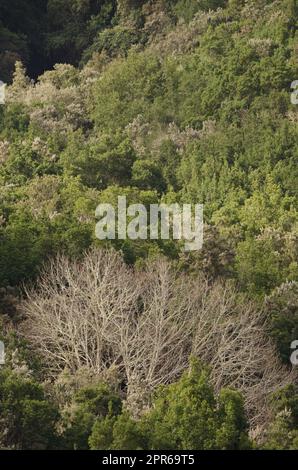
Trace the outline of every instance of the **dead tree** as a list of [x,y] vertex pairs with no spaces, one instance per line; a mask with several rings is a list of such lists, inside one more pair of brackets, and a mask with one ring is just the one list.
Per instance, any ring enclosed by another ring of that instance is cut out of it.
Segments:
[[177,379],[187,367],[190,355],[194,355],[210,367],[212,382],[217,392],[223,387],[231,387],[241,391],[245,398],[247,412],[252,426],[263,425],[268,417],[268,397],[273,392],[294,380],[294,373],[281,364],[271,343],[265,333],[266,326],[263,313],[252,303],[240,296],[232,287],[218,283],[209,284],[203,276],[192,277],[175,271],[169,262],[162,260],[148,264],[144,270],[136,270],[126,266],[120,255],[113,251],[93,250],[87,253],[82,261],[69,261],[65,256],[59,256],[45,267],[36,289],[27,289],[23,309],[25,314],[24,333],[42,355],[51,373],[55,374],[66,368],[73,372],[83,367],[88,368],[95,374],[101,375],[112,367],[117,368],[127,388],[127,404],[136,414],[146,406],[151,393],[158,385],[170,383]]

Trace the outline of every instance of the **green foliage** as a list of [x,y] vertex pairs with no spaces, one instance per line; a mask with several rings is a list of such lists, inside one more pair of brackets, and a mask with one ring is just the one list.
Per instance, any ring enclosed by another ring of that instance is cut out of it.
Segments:
[[96,449],[97,450],[104,450],[112,448],[113,438],[113,428],[116,420],[115,417],[107,417],[103,420],[98,421],[93,425],[92,433],[89,438],[89,445],[92,450]]
[[97,38],[94,41],[92,45],[84,52],[83,59],[84,62],[92,58],[93,53],[105,53],[111,57],[122,56],[126,56],[130,48],[134,45],[146,42],[146,36],[133,29],[118,25],[113,28],[105,30],[99,33]]
[[154,410],[147,416],[147,422],[151,449],[214,449],[218,448],[225,449],[232,449],[241,448],[244,444],[248,445],[248,441],[245,437],[246,423],[241,396],[236,392],[225,390],[221,392],[218,402],[211,387],[208,382],[208,375],[199,364],[193,361],[189,372],[184,374],[180,381],[161,391],[155,402]]
[[0,228],[1,243],[0,248],[0,281],[2,286],[17,284],[36,275],[41,265],[47,257],[59,251],[63,251],[71,255],[78,255],[90,246],[93,238],[93,220],[95,209],[97,205],[97,194],[87,189],[76,179],[71,178],[62,180],[58,177],[49,175],[34,179],[29,184],[22,188],[14,187],[5,187],[1,193],[1,209],[4,216],[3,223]]
[[88,145],[78,135],[78,138],[74,135],[63,155],[62,162],[66,173],[75,176],[80,176],[82,182],[90,187],[94,187],[98,189],[103,189],[110,185],[116,184],[127,185],[131,178],[133,164],[135,160],[135,153],[128,138],[118,135],[113,136],[105,135],[100,138],[90,142]]
[[5,167],[1,168],[0,176],[3,176],[4,181],[8,181],[15,184],[24,184],[28,180],[38,176],[44,175],[56,172],[54,162],[47,158],[35,149],[31,139],[26,142],[19,140],[15,142],[14,146],[12,146],[8,157],[5,163]]
[[270,332],[277,346],[283,361],[289,362],[291,353],[290,346],[293,341],[297,339],[298,335],[298,282],[287,282],[274,290],[266,299],[266,309],[270,319]]
[[246,432],[247,427],[241,395],[230,390],[223,390],[217,400],[208,381],[208,373],[194,360],[188,373],[187,371],[178,382],[164,388],[159,391],[154,401],[154,408],[138,421],[134,421],[126,412],[114,419],[106,418],[103,422],[99,421],[94,425],[89,441],[91,449],[118,449],[122,450],[135,449],[174,449],[178,450],[197,449],[236,449],[249,447],[249,442]]
[[59,416],[56,407],[46,400],[42,387],[31,379],[2,369],[0,372],[0,400],[1,404],[0,417],[1,426],[0,439],[1,447],[19,449],[49,449],[56,447],[56,432],[55,427]]
[[131,122],[139,114],[144,115],[146,118],[155,113],[155,106],[157,99],[163,92],[163,76],[159,60],[154,54],[150,53],[138,54],[134,53],[130,53],[126,61],[119,60],[112,64],[100,81],[96,84],[95,91],[95,103],[94,116],[96,124],[99,128],[113,130],[119,128],[123,128]]
[[292,423],[292,428],[297,428],[298,424],[298,391],[297,384],[291,384],[273,395],[271,399],[271,406],[275,415],[276,415],[284,410],[290,411]]
[[240,242],[237,248],[236,267],[240,283],[250,291],[259,293],[268,292],[282,281],[279,258],[278,252],[274,251],[274,245],[269,241],[249,239],[243,242]]
[[165,183],[163,180],[162,173],[158,165],[150,160],[136,160],[133,166],[132,173],[132,183],[141,189],[156,189],[161,194],[165,189]]
[[267,441],[264,446],[264,449],[269,450],[298,450],[298,433],[297,429],[293,429],[291,422],[291,417],[286,410],[280,413],[275,419],[274,423],[270,427],[268,432]]
[[[115,1],[104,1],[76,0],[75,2],[70,0],[49,0],[47,11],[48,33],[46,38],[47,50],[49,57],[55,62],[78,63],[81,55],[86,48],[91,45],[93,39],[97,32],[108,26],[115,12]],[[67,22],[64,21],[67,17]]]
[[[208,262],[205,254],[196,266],[201,268],[207,262],[207,272],[212,276],[233,276],[241,289],[262,296],[287,280],[297,280],[297,247],[296,226],[297,134],[295,113],[289,100],[290,84],[298,72],[294,57],[292,25],[297,21],[297,12],[292,2],[286,2],[283,14],[275,15],[272,5],[242,3],[238,11],[232,2],[177,2],[151,6],[146,2],[104,2],[100,4],[83,0],[74,3],[52,0],[48,6],[49,31],[48,38],[52,55],[61,54],[64,61],[78,62],[85,50],[85,60],[91,59],[81,72],[70,65],[61,64],[43,74],[35,88],[30,85],[22,67],[18,63],[11,92],[12,98],[5,108],[0,119],[1,138],[4,142],[5,160],[0,169],[2,183],[24,186],[37,177],[52,176],[79,178],[83,187],[68,197],[69,211],[53,209],[64,216],[45,221],[38,217],[37,226],[40,239],[37,256],[29,264],[33,274],[44,253],[51,254],[59,244],[69,252],[78,253],[91,243],[94,238],[91,220],[99,193],[93,195],[91,203],[85,192],[89,190],[104,191],[116,186],[122,194],[130,185],[145,192],[137,198],[140,203],[148,190],[156,191],[160,199],[204,204],[205,222],[215,226],[223,245],[229,245],[229,261],[216,260],[215,249]],[[128,242],[116,244],[131,262],[149,254],[150,248]],[[2,205],[6,222],[3,236],[6,241],[15,212],[15,202]],[[167,30],[160,34],[153,19],[162,13],[167,17]],[[169,244],[160,248],[171,257],[180,250]],[[75,228],[77,217],[91,221]],[[175,25],[173,14],[189,23]],[[185,38],[180,48],[175,44],[174,36]],[[53,205],[66,207],[64,202],[56,202],[53,194]],[[199,33],[201,43],[193,42]],[[255,16],[255,23],[251,23],[250,15]],[[135,42],[139,47],[130,50]]]
[[[2,0],[0,7],[0,80],[10,83],[5,105],[0,107],[0,279],[1,311],[18,319],[15,299],[9,307],[5,299],[9,289],[35,277],[44,261],[59,251],[78,258],[91,244],[104,245],[95,238],[95,209],[100,202],[117,204],[118,195],[127,195],[127,204],[170,202],[204,204],[205,231],[203,248],[199,253],[182,254],[178,242],[115,240],[110,243],[121,251],[127,263],[141,265],[146,258],[170,257],[183,270],[193,272],[202,271],[212,283],[219,278],[232,280],[236,288],[265,303],[269,332],[284,363],[289,365],[290,343],[297,338],[297,282],[298,278],[297,191],[298,166],[297,109],[290,101],[290,84],[298,78],[297,43],[298,8],[295,0],[262,1],[208,0],[143,1],[129,0]],[[236,391],[224,390],[216,397],[205,370],[194,364],[191,371],[174,384],[165,387],[157,393],[154,408],[138,421],[123,410],[119,395],[103,384],[73,391],[68,410],[59,403],[63,416],[58,427],[63,430],[62,442],[56,439],[57,411],[38,383],[17,373],[5,370],[0,373],[0,446],[22,448],[51,448],[55,447],[113,449],[236,449],[249,447],[242,399]],[[272,398],[273,420],[264,433],[264,448],[297,448],[297,391],[288,389]],[[37,379],[42,381],[38,360],[14,338],[9,340],[9,367],[13,367],[12,352],[15,345]]]
[[[63,436],[65,448],[78,449],[88,449],[88,439],[95,421],[99,419],[103,421],[105,417],[109,420],[120,413],[122,408],[122,404],[119,396],[112,392],[107,384],[102,383],[96,386],[80,389],[74,397],[70,409],[64,418],[66,429]],[[107,439],[106,434],[103,438]]]
[[140,431],[138,423],[131,418],[128,412],[124,412],[117,417],[108,416],[104,420],[96,421],[89,439],[89,444],[91,449],[102,450],[110,449],[113,450],[130,450],[134,449],[139,450],[143,449],[146,444],[146,440]]
[[186,22],[190,22],[194,16],[197,12],[202,11],[214,10],[217,8],[223,7],[227,2],[224,0],[179,0],[175,2],[173,9],[174,13],[176,14],[178,18],[183,18]]
[[3,135],[9,138],[14,138],[18,133],[23,134],[28,130],[29,124],[29,117],[25,109],[22,105],[18,104],[14,104],[8,108],[4,110],[1,129],[3,131]]

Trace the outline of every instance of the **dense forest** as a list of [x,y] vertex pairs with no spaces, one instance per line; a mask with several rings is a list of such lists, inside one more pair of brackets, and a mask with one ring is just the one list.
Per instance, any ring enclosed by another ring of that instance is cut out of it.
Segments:
[[[291,97],[293,81],[298,80],[298,1],[292,0],[0,0],[0,80],[6,83],[5,104],[0,105],[0,339],[5,346],[5,364],[0,365],[0,449],[194,449],[298,449],[298,353],[293,346],[298,339],[298,216],[297,207],[298,155],[298,106]],[[204,204],[204,244],[200,251],[184,252],[177,240],[98,240],[95,235],[95,210],[99,203],[116,203],[120,194],[133,204],[177,203]]]

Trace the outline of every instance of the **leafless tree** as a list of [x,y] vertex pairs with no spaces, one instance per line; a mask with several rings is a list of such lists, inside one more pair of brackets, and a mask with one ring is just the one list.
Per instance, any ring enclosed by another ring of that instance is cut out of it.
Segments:
[[71,261],[60,255],[46,266],[35,289],[27,289],[23,309],[25,314],[24,333],[44,357],[50,371],[54,374],[66,368],[74,372],[84,366],[99,375],[116,366],[127,386],[127,404],[136,414],[145,406],[149,395],[158,385],[174,382],[187,367],[190,355],[196,356],[210,367],[213,385],[218,392],[223,387],[232,387],[241,391],[245,398],[247,410],[252,426],[263,424],[268,416],[267,402],[269,394],[294,380],[294,374],[281,364],[271,343],[265,333],[266,326],[263,314],[251,303],[239,296],[231,286],[218,283],[209,283],[203,276],[194,277],[175,271],[169,262],[162,259],[154,263],[148,263],[144,270],[136,270],[127,266],[115,251],[93,250],[87,253],[82,261]]
[[195,326],[192,354],[199,358],[211,368],[211,378],[216,391],[224,387],[229,387],[241,391],[245,398],[247,412],[252,426],[264,424],[269,415],[268,400],[270,394],[295,380],[296,374],[283,365],[279,359],[273,343],[266,334],[267,327],[265,314],[245,297],[239,295],[231,286],[216,283],[209,287],[201,299],[201,303]]
[[138,293],[138,289],[132,271],[122,261],[120,255],[115,252],[94,251],[86,254],[83,261],[69,261],[65,256],[61,255],[49,262],[40,276],[37,289],[26,289],[27,300],[24,304],[24,311],[28,319],[25,323],[25,333],[41,352],[50,370],[55,373],[66,368],[73,372],[82,367],[88,367],[98,373],[119,361],[117,342],[118,326],[117,319],[121,316],[125,317],[131,315],[136,308]]

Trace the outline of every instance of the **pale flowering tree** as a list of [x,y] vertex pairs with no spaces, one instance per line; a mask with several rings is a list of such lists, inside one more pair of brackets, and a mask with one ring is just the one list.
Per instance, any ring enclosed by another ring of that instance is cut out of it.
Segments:
[[15,68],[12,85],[7,87],[6,100],[8,104],[15,103],[20,103],[28,107],[30,114],[30,121],[33,126],[47,133],[58,132],[56,133],[64,134],[90,125],[87,117],[87,104],[86,91],[84,83],[84,77],[80,75],[76,68],[68,64],[56,64],[53,70],[46,72],[37,79],[36,83],[27,77],[25,69],[21,62],[17,62]]
[[9,156],[9,148],[10,146],[8,141],[6,140],[0,140],[0,165],[5,163],[7,160]]

